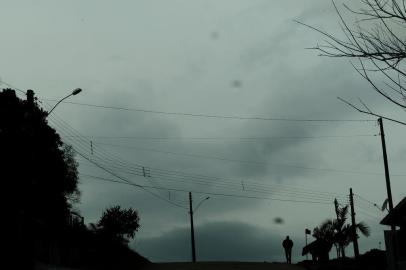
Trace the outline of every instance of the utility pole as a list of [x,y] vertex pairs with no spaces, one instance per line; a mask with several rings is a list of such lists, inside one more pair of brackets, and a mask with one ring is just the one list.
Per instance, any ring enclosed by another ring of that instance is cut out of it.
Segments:
[[[307,247],[308,244],[307,233],[305,231],[305,241]],[[306,260],[308,260],[308,253],[306,253]]]
[[[337,220],[339,220],[339,205],[337,200],[335,197],[334,202],[334,204],[336,216]],[[338,248],[336,245],[336,248],[337,258],[340,258],[341,254],[341,250],[339,246]]]
[[378,121],[380,128],[380,132],[382,145],[384,164],[385,172],[386,184],[388,200],[389,208],[389,212],[392,212],[393,208],[393,203],[391,190],[390,179],[388,164],[386,149],[385,137],[383,125],[382,118],[379,118]]
[[[308,243],[308,239],[307,235],[312,233],[311,232],[310,230],[306,228],[305,231],[305,242],[307,247]],[[306,253],[306,260],[308,260],[308,253]]]
[[[382,118],[379,118],[378,121],[380,127],[380,131],[382,146],[384,163],[385,175],[387,192],[389,208],[389,213],[393,213],[393,203],[391,190],[390,179],[388,164],[386,149],[385,135],[384,133],[383,122]],[[392,236],[393,248],[393,254],[395,269],[397,269],[397,248],[396,229],[395,225],[391,225]]]
[[189,210],[190,215],[191,231],[191,238],[192,256],[192,262],[195,263],[196,261],[195,243],[194,232],[193,214],[192,194],[190,191],[189,193],[189,200],[190,212]]
[[350,198],[349,196],[350,202],[351,213],[352,229],[353,244],[354,250],[354,255],[356,259],[359,257],[359,249],[357,236],[356,229],[355,215],[354,206],[354,202],[352,188],[350,188]]

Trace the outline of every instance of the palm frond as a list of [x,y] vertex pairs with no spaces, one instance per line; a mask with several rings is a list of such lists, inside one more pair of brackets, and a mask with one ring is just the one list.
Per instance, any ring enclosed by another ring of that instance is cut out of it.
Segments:
[[364,236],[368,237],[370,234],[370,230],[369,226],[365,223],[363,222],[359,222],[361,223],[356,224],[356,230],[360,231]]
[[341,220],[345,223],[345,222],[347,219],[349,207],[347,204],[346,206],[345,206],[341,208],[340,209],[338,215],[339,213],[338,218]]

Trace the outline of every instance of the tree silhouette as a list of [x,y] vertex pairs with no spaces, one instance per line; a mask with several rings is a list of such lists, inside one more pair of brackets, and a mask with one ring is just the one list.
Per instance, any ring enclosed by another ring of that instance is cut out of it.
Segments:
[[123,209],[119,206],[115,206],[107,209],[103,212],[102,216],[97,225],[99,231],[114,240],[117,240],[123,243],[128,243],[130,239],[134,238],[135,234],[139,228],[139,219],[138,212],[131,208],[127,209]]
[[[327,220],[314,229],[313,235],[316,239],[320,239],[324,240],[332,245],[336,246],[337,252],[337,257],[342,258],[346,257],[345,248],[354,240],[357,235],[353,235],[352,225],[347,223],[348,217],[349,206],[347,205],[340,207],[337,200],[334,201],[335,207],[336,218]],[[369,237],[370,233],[369,227],[363,222],[360,222],[355,225],[356,232],[359,232],[365,236]]]
[[[374,90],[387,100],[401,108],[406,109],[406,71],[404,63],[406,56],[406,38],[404,30],[406,26],[406,0],[360,0],[363,6],[360,10],[355,10],[344,4],[344,8],[354,16],[354,21],[349,23],[350,17],[344,18],[342,13],[333,2],[334,7],[338,15],[343,35],[342,39],[335,35],[315,27],[298,22],[320,33],[327,38],[324,44],[318,45],[313,48],[319,52],[322,56],[335,57],[342,57],[356,60],[358,64],[353,64],[358,73],[366,80],[370,83]],[[377,116],[381,116],[371,111],[361,100],[361,104],[365,108],[360,108],[347,103],[361,112]],[[377,83],[375,75],[379,75],[383,79],[383,83]]]
[[[337,217],[333,222],[333,228],[335,232],[334,242],[338,245],[339,249],[338,255],[342,257],[346,257],[345,251],[345,247],[349,245],[354,240],[357,235],[353,235],[354,233],[352,229],[352,225],[346,223],[348,218],[349,205],[347,205],[340,207],[337,200],[335,200],[335,209]],[[355,231],[360,233],[368,237],[370,234],[369,227],[363,222],[355,224]]]
[[6,241],[10,246],[11,252],[18,253],[24,249],[28,250],[25,254],[34,253],[29,247],[42,230],[54,234],[61,232],[67,223],[67,219],[72,205],[79,197],[79,192],[77,188],[78,178],[77,167],[71,147],[63,144],[59,136],[53,128],[48,125],[46,118],[48,114],[38,106],[32,95],[27,95],[27,100],[18,99],[14,90],[4,89],[0,94],[0,177],[3,191],[2,198],[2,205],[6,206],[2,213],[7,219],[7,229],[9,234],[14,236],[14,240]]
[[337,200],[335,200],[336,209],[336,213],[337,217],[333,222],[334,236],[334,241],[337,245],[339,249],[338,248],[338,253],[339,257],[346,257],[345,252],[345,248],[349,243],[351,239],[350,240],[351,226],[345,222],[347,222],[347,220],[349,207],[350,206],[346,205],[343,207],[339,207],[338,204]]

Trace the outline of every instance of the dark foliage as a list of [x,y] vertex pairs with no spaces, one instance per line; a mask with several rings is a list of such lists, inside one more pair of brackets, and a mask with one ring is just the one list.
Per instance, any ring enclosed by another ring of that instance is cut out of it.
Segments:
[[[352,227],[352,225],[347,223],[349,207],[348,205],[341,207],[335,199],[335,209],[336,219],[327,220],[321,224],[313,230],[313,237],[319,240],[320,239],[330,244],[330,249],[333,244],[337,248],[337,257],[346,257],[345,248],[353,241],[354,237]],[[370,233],[369,227],[363,222],[355,224],[355,231],[359,232],[363,235],[368,237]]]
[[[3,191],[2,198],[2,215],[6,218],[7,234],[6,244],[11,247],[7,250],[12,254],[21,253],[32,257],[34,253],[32,249],[33,238],[41,228],[51,234],[61,233],[65,227],[70,210],[72,201],[76,201],[79,197],[77,186],[78,179],[77,172],[77,165],[73,158],[73,153],[70,147],[63,144],[59,136],[53,128],[49,126],[46,119],[47,113],[40,108],[34,99],[21,100],[16,96],[14,90],[6,89],[0,92],[0,176]],[[21,261],[24,256],[19,256]]]
[[340,270],[344,269],[353,270],[379,270],[386,269],[386,258],[385,251],[374,249],[372,249],[359,257],[357,260],[348,258],[344,258],[336,259],[329,261],[313,262],[315,261],[305,261],[298,263],[307,269],[316,270]]
[[[69,227],[64,234],[55,239],[44,239],[54,243],[57,240],[59,263],[51,262],[44,260],[42,261],[46,263],[61,265],[76,269],[93,269],[97,270],[104,269],[109,270],[118,269],[122,270],[129,269],[135,270],[142,269],[150,263],[148,260],[129,248],[127,244],[123,243],[111,238],[107,235],[100,232],[92,227],[88,228],[81,224],[77,224],[77,226]],[[49,249],[43,249],[44,254],[39,254],[44,257],[49,256]]]
[[110,238],[117,241],[124,243],[128,243],[129,239],[134,238],[135,234],[139,227],[139,219],[138,212],[131,208],[127,209],[123,209],[119,206],[115,206],[109,208],[104,211],[100,220],[97,225],[100,232]]

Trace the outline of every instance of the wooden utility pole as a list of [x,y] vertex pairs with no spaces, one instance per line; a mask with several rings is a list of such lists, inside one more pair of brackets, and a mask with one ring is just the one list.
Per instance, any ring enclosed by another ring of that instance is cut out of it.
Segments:
[[350,198],[349,196],[350,202],[351,213],[352,229],[352,238],[354,250],[354,257],[357,258],[359,257],[359,253],[358,238],[356,231],[355,213],[354,208],[354,202],[352,188],[350,188]]
[[[334,203],[335,211],[337,220],[339,220],[339,205],[337,200],[335,197]],[[341,249],[339,245],[338,247],[336,246],[337,259],[338,258],[342,257],[341,256]]]
[[[306,228],[305,231],[305,235],[306,247],[308,244],[308,239],[307,235],[312,233],[311,232],[310,230]],[[306,253],[306,260],[308,260],[308,253]]]
[[193,213],[192,193],[190,192],[189,192],[189,197],[190,215],[191,233],[191,238],[192,256],[192,261],[193,263],[196,262],[195,242],[194,233]]
[[[306,245],[307,247],[308,243],[307,233],[305,233],[305,238]],[[308,253],[306,253],[306,260],[308,260]]]
[[382,145],[383,155],[384,164],[385,174],[386,184],[388,200],[389,208],[389,212],[392,212],[393,208],[393,203],[391,190],[390,179],[388,164],[386,149],[386,146],[385,137],[383,125],[382,118],[379,118],[378,121],[380,128],[380,132]]
[[[387,192],[389,208],[389,214],[393,212],[393,203],[391,190],[390,179],[387,156],[386,147],[385,137],[382,118],[379,118],[378,121],[380,128],[380,132],[382,145],[383,155],[385,174]],[[393,254],[395,269],[397,269],[397,258],[396,229],[395,225],[391,225],[392,236],[393,250]]]

